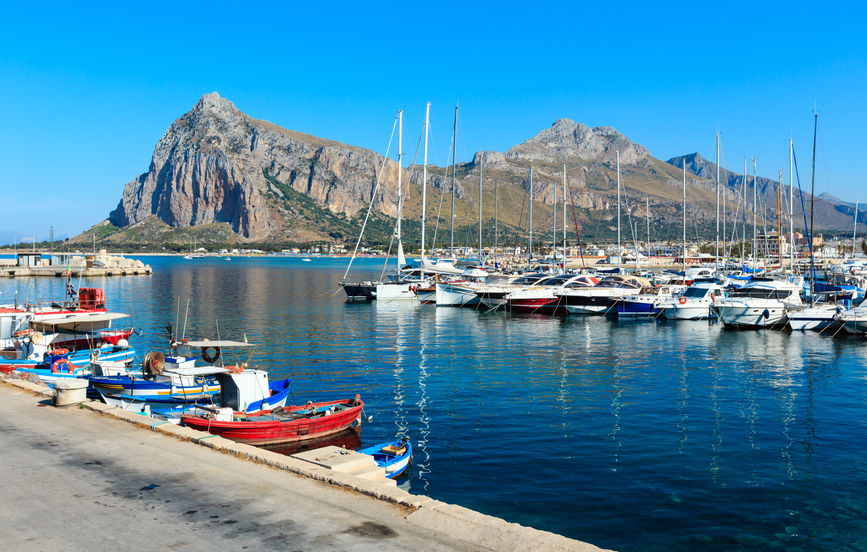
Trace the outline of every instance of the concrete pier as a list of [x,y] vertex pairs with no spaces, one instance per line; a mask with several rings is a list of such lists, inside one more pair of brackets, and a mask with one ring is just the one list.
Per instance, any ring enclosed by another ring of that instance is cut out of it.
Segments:
[[[70,276],[76,278],[81,277],[90,278],[94,277],[115,276],[146,275],[152,274],[152,269],[148,266],[142,267],[74,268],[70,269]],[[42,267],[37,266],[31,267],[5,266],[0,266],[0,277],[8,277],[12,278],[21,277],[54,277],[61,278],[66,277],[67,271],[65,267],[56,266]]]
[[53,391],[25,381],[11,380],[0,385],[0,467],[0,542],[8,550],[92,549],[179,550],[325,550],[510,550],[590,551],[599,549],[591,545],[511,523],[348,474],[335,472],[311,463],[170,424],[156,424],[151,418],[92,401],[67,409],[45,408]]

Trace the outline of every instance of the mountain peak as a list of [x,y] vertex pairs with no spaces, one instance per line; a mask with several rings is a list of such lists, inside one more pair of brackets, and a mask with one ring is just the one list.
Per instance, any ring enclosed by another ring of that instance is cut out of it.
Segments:
[[220,114],[240,113],[240,110],[236,107],[234,103],[227,99],[220,96],[218,92],[214,91],[203,95],[195,105],[190,113],[200,113],[204,112]]
[[616,152],[620,151],[621,163],[634,164],[649,156],[647,149],[631,141],[612,127],[598,127],[592,128],[567,118],[559,118],[549,127],[530,139],[509,149],[506,153],[507,157],[512,159],[549,162],[561,162],[569,158],[576,158],[587,161],[612,161],[616,156]]

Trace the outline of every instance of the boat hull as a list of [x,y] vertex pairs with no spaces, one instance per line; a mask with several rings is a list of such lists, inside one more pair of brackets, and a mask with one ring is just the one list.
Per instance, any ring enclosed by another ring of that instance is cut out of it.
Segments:
[[376,286],[376,298],[378,301],[389,300],[416,300],[415,288],[418,284],[404,283],[394,283],[388,282],[386,283],[381,283]]
[[736,303],[732,304],[723,304],[717,303],[714,308],[721,322],[727,327],[735,329],[758,329],[784,326],[786,322],[786,310],[783,303],[754,305]]
[[[321,437],[342,431],[360,423],[363,402],[359,400],[350,402],[346,400],[317,403],[313,406],[316,410],[333,406],[351,404],[351,406],[328,415],[321,415],[314,417],[282,420],[266,418],[266,414],[250,415],[244,420],[220,421],[202,417],[183,416],[181,420],[182,424],[197,430],[209,432],[237,442],[255,445],[271,445],[299,441]],[[288,413],[301,413],[309,407],[293,406],[285,409]]]
[[660,309],[661,316],[669,320],[705,320],[711,318],[711,311],[708,304],[700,304],[692,305],[687,303],[682,305],[668,305]]
[[349,301],[367,301],[376,299],[377,284],[372,283],[340,283]]
[[475,289],[469,286],[447,283],[436,283],[436,305],[439,307],[471,307],[481,304]]
[[396,479],[401,477],[407,470],[412,460],[412,449],[411,444],[407,441],[395,441],[381,444],[357,450],[359,453],[368,455],[373,457],[376,464],[384,469],[386,477],[390,479]]

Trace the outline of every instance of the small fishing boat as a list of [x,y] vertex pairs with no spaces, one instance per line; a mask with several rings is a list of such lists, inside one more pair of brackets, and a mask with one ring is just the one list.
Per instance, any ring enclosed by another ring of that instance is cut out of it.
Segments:
[[304,262],[311,262],[313,261],[309,258],[306,257],[301,260]]
[[127,365],[132,362],[135,355],[135,348],[130,348],[124,339],[116,346],[106,344],[101,347],[87,350],[71,352],[65,349],[57,349],[46,352],[41,361],[29,360],[20,360],[12,367],[19,372],[34,374],[42,381],[51,387],[59,379],[88,377],[92,373],[91,369],[92,363],[97,360],[110,362],[120,365]]
[[256,445],[267,445],[306,440],[336,433],[360,424],[364,404],[358,395],[353,399],[314,403],[310,402],[303,406],[290,406],[248,413],[234,412],[230,409],[224,408],[217,412],[196,416],[181,416],[181,423],[196,430],[205,431],[238,442]]
[[[149,403],[155,405],[213,404],[218,395],[220,406],[231,406],[238,411],[255,411],[283,406],[290,391],[291,378],[270,383],[267,371],[248,368],[247,363],[237,360],[232,364],[212,365],[222,358],[223,349],[236,349],[243,350],[256,347],[251,343],[235,341],[177,341],[172,340],[172,356],[164,357],[162,353],[151,351],[145,357],[139,370],[133,370],[110,363],[100,363],[97,375],[91,378],[91,385],[107,404],[127,408],[133,403]],[[192,355],[193,348],[202,348],[202,357],[208,365],[196,366],[197,357]]]
[[405,438],[402,440],[383,443],[357,450],[359,453],[368,455],[373,457],[377,465],[385,469],[386,478],[396,479],[402,476],[406,471],[411,463],[412,455],[412,448],[410,442]]

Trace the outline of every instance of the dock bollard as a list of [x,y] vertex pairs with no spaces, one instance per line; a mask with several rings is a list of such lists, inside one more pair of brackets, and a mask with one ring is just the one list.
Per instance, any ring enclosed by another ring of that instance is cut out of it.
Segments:
[[55,390],[54,402],[54,406],[61,407],[73,405],[81,403],[86,400],[86,390],[89,384],[88,380],[77,378],[58,378],[55,382],[54,386]]

